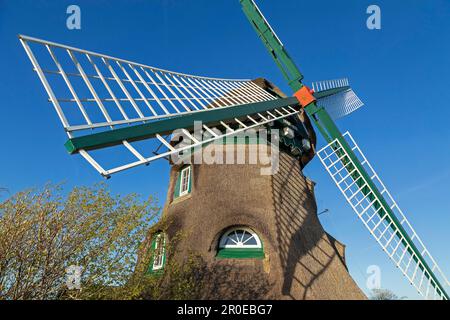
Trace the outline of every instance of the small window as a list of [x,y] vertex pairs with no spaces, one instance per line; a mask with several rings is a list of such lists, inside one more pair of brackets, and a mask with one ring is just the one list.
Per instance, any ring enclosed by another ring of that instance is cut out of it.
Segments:
[[191,167],[189,166],[181,170],[180,175],[179,192],[179,196],[182,196],[188,194],[190,191],[190,185]]
[[225,232],[221,238],[219,244],[219,248],[217,256],[220,258],[264,258],[264,253],[262,243],[259,237],[255,232],[248,228],[238,227],[240,228],[234,228]]
[[165,237],[163,233],[158,233],[154,239],[153,244],[153,256],[151,270],[154,272],[163,269],[165,261]]

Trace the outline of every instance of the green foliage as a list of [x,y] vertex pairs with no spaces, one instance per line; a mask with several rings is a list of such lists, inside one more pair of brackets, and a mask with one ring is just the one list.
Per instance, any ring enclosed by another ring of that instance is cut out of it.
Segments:
[[183,300],[195,299],[199,296],[201,289],[201,283],[198,281],[204,267],[203,261],[197,254],[189,254],[187,258],[181,264],[173,260],[175,259],[170,259],[167,264],[163,275],[159,277],[148,275],[146,277],[147,285],[142,293],[142,298],[155,300],[158,299]]
[[396,294],[391,291],[387,289],[373,289],[370,298],[370,300],[402,300],[406,298],[407,297],[401,297],[399,298]]
[[157,300],[166,299],[171,300],[196,299],[199,295],[202,288],[201,283],[201,275],[204,274],[205,264],[200,255],[194,252],[187,253],[185,258],[180,263],[173,258],[178,242],[186,236],[186,232],[179,232],[170,236],[170,241],[166,241],[165,248],[165,255],[166,257],[164,267],[160,272],[153,273],[149,271],[153,260],[154,250],[154,246],[151,245],[155,236],[161,232],[166,234],[167,228],[173,223],[163,218],[150,229],[145,244],[141,249],[140,256],[140,261],[137,266],[134,276],[128,285],[135,286],[137,292],[140,290],[139,299],[146,299]]
[[[145,237],[150,224],[155,222],[159,215],[160,209],[152,197],[142,202],[136,194],[121,196],[112,196],[103,183],[92,187],[76,187],[64,197],[61,186],[47,186],[41,190],[29,190],[18,193],[0,204],[0,299],[97,299],[104,298],[133,299],[140,296],[143,288],[147,286],[146,279],[129,281],[136,265],[139,248]],[[66,284],[66,268],[72,265],[83,267],[81,279],[81,290],[68,290]]]

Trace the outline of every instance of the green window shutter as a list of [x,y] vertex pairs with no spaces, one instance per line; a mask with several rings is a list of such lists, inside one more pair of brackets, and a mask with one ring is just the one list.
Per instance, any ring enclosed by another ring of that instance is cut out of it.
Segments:
[[191,192],[192,180],[192,166],[189,172],[189,179],[188,190],[188,194],[192,193]]
[[[147,274],[155,275],[160,274],[162,274],[166,263],[166,252],[165,248],[166,244],[166,238],[165,234],[161,233],[156,233],[153,238],[152,240],[151,247],[151,254],[149,264],[147,271]],[[156,244],[157,238],[160,234],[163,238],[162,245],[164,249],[163,254],[163,260],[162,267],[158,269],[155,270],[153,269],[154,265],[155,258],[156,252]]]
[[177,176],[174,192],[174,198],[178,198],[179,196],[180,187],[181,181],[181,172],[180,170],[177,174]]
[[148,264],[147,274],[152,274],[154,272],[153,269],[154,258],[155,250],[156,241],[156,237],[157,236],[153,237],[150,248],[150,253],[151,253],[150,257],[149,266]]

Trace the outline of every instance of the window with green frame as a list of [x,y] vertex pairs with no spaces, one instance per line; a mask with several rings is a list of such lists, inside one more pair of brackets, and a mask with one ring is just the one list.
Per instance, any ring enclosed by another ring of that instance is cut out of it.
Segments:
[[227,230],[221,237],[219,241],[219,246],[217,256],[219,258],[224,258],[247,259],[251,258],[258,259],[264,259],[264,254],[263,245],[258,235],[252,230],[248,228],[244,227],[238,227],[231,229]]
[[165,250],[166,238],[164,233],[161,232],[156,234],[153,238],[151,246],[151,253],[152,253],[148,270],[148,273],[154,274],[155,273],[159,273],[163,271],[166,260],[166,254]]
[[187,165],[189,166],[182,167],[178,174],[178,176],[176,182],[174,193],[174,198],[176,198],[187,195],[191,192],[192,178],[191,180],[192,173],[191,166]]

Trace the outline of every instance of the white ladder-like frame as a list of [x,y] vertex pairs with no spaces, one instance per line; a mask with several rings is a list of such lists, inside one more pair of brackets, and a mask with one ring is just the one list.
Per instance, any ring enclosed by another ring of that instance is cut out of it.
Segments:
[[[75,137],[77,132],[87,132],[92,133],[92,129],[112,129],[131,124],[142,123],[185,114],[191,114],[215,108],[224,108],[237,105],[278,99],[250,80],[242,79],[226,79],[196,76],[166,70],[106,55],[32,37],[20,35],[19,39],[27,54],[49,97],[69,138]],[[71,108],[79,111],[78,123],[70,123],[65,104],[76,104]],[[62,88],[52,84],[53,77],[60,77],[69,93],[62,93]],[[39,61],[48,63],[52,69],[42,69]],[[37,48],[45,52],[36,54]],[[123,104],[129,104],[127,111]],[[98,115],[96,119],[92,118],[94,113]]]
[[[32,37],[20,35],[19,39],[47,93],[69,138],[151,122],[169,118],[195,114],[215,109],[224,109],[246,104],[275,100],[279,98],[265,90],[250,80],[203,77],[174,72],[106,55]],[[302,110],[296,105],[276,108],[265,112],[254,114],[249,113],[246,119],[229,119],[213,128],[203,123],[203,129],[210,135],[205,139],[200,140],[186,130],[182,130],[184,141],[191,141],[189,145],[174,146],[170,141],[171,136],[156,135],[159,145],[147,151],[151,154],[144,154],[138,150],[136,143],[124,140],[120,145],[111,148],[120,148],[131,153],[136,160],[122,165],[105,167],[94,152],[80,149],[79,153],[102,175],[108,177],[115,173],[162,158],[165,158],[222,138],[238,134],[295,114]],[[75,112],[78,116],[77,123],[72,123],[68,117]],[[42,68],[40,61],[50,63],[50,68]],[[63,86],[55,84],[56,78],[63,81]],[[71,104],[69,109],[66,104]]]
[[[406,243],[404,236],[392,219],[381,207],[377,208],[373,205],[377,202],[381,203],[368,182],[359,171],[338,139],[336,139],[317,152],[321,162],[337,186],[357,215],[375,239],[379,243],[383,250],[420,294],[426,299],[446,299],[445,295],[430,274],[423,266],[422,262]],[[343,136],[379,191],[414,244],[441,284],[445,286],[449,285],[448,280],[403,213],[349,132],[346,132]]]

